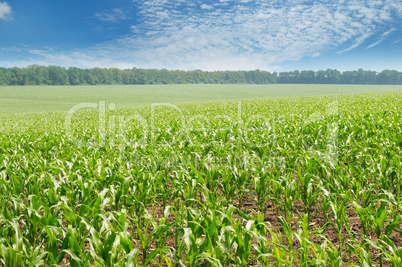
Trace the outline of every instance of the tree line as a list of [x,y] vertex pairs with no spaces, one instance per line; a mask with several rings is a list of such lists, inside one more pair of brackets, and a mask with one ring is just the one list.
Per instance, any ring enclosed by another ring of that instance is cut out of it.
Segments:
[[358,70],[341,72],[337,70],[331,69],[315,71],[309,70],[272,73],[258,70],[248,71],[206,71],[196,70],[190,71],[158,69],[141,69],[135,68],[122,70],[115,68],[102,68],[82,69],[74,67],[66,68],[58,66],[44,66],[33,65],[23,68],[14,67],[12,68],[0,68],[0,85],[101,85],[124,84],[239,84],[261,84],[284,83],[327,84],[402,84],[402,73],[395,70],[385,70],[378,72],[360,69]]

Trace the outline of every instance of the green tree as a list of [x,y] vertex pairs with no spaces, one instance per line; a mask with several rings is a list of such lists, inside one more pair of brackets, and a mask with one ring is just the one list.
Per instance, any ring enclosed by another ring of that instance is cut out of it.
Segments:
[[48,69],[50,83],[53,85],[65,85],[69,84],[68,81],[68,75],[66,69],[58,66],[49,66]]

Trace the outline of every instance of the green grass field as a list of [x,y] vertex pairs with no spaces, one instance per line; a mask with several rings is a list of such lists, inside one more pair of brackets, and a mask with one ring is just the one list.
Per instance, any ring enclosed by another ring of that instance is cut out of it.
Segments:
[[68,110],[77,103],[105,101],[108,103],[114,103],[119,107],[125,107],[145,105],[158,102],[166,102],[176,104],[198,102],[205,102],[227,100],[261,99],[270,98],[325,95],[378,92],[398,91],[402,91],[402,86],[370,85],[293,85],[288,84],[274,85],[198,85],[147,85],[125,86],[120,85],[106,86],[24,86],[0,87],[0,113],[18,113],[29,112],[62,111]]

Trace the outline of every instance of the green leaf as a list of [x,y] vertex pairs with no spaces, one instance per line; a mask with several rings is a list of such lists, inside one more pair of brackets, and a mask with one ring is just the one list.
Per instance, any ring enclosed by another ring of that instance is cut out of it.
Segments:
[[150,261],[154,260],[159,253],[163,251],[163,249],[156,249],[152,251],[145,260],[144,265],[146,266]]
[[250,220],[250,217],[241,211],[240,209],[236,209],[236,212],[239,216],[248,221]]
[[399,224],[402,218],[402,216],[401,215],[397,215],[397,217],[386,227],[385,234],[386,236],[390,236],[395,229]]

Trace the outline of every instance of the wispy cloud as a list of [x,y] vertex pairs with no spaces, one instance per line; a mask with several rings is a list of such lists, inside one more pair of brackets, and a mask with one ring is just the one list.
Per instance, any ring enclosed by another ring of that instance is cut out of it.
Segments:
[[380,44],[381,43],[387,38],[390,33],[396,30],[397,29],[393,28],[392,29],[382,34],[379,40],[368,46],[367,47],[366,49],[369,49]]
[[[363,45],[369,38],[379,34],[384,28],[400,27],[398,23],[402,17],[402,9],[399,0],[350,0],[328,1],[285,0],[281,1],[249,0],[236,1],[232,0],[207,1],[201,0],[187,1],[183,0],[143,0],[133,2],[138,12],[129,16],[124,9],[115,9],[94,15],[101,21],[116,22],[134,17],[141,22],[131,26],[131,33],[80,51],[57,53],[50,51],[40,52],[31,51],[31,55],[42,57],[43,61],[73,66],[90,67],[100,66],[111,67],[128,67],[182,69],[202,69],[207,70],[228,69],[232,70],[257,68],[270,70],[272,66],[277,66],[286,61],[296,61],[304,57],[317,57],[329,51],[340,51],[337,53],[345,53]],[[377,45],[393,32],[391,30],[382,34],[379,40],[367,48]]]
[[122,8],[115,8],[104,12],[96,13],[95,12],[95,17],[100,20],[102,21],[109,22],[118,22],[118,21],[130,19],[130,18]]
[[353,44],[347,48],[343,50],[337,52],[337,54],[341,54],[352,50],[358,47],[368,39],[372,34],[371,32],[366,32],[366,33],[361,35],[355,39]]
[[335,49],[341,49],[340,53],[344,53],[360,46],[370,37],[377,33],[380,27],[391,21],[394,8],[392,1],[349,0],[308,2],[303,0],[274,1],[254,0],[240,1],[222,0],[206,4],[199,0],[188,2],[184,1],[146,0],[139,3],[143,24],[135,26],[134,34],[120,39],[119,44],[137,58],[141,59],[138,63],[152,67],[162,66],[173,68],[197,68],[197,66],[208,66],[213,69],[229,65],[231,69],[254,68],[258,67],[267,68],[271,65],[290,60],[298,60],[303,57],[313,57],[320,53]]
[[0,2],[0,20],[12,20],[12,15],[11,17],[12,12],[12,8],[10,6],[7,2]]
[[120,59],[114,59],[106,53],[101,51],[97,51],[93,53],[89,53],[88,51],[70,52],[58,52],[51,48],[44,48],[46,47],[39,48],[25,47],[19,46],[21,47],[4,48],[0,47],[0,51],[6,51],[8,54],[13,53],[20,58],[24,58],[21,60],[12,60],[2,59],[2,66],[7,67],[24,67],[35,64],[44,66],[55,65],[66,67],[74,67],[91,68],[96,67],[107,68],[114,67],[122,69],[133,68],[135,65]]
[[392,41],[392,45],[394,45],[402,41],[402,39],[398,39],[400,40],[397,40],[393,42]]
[[206,9],[209,10],[213,9],[213,6],[211,5],[203,4],[199,7],[202,9]]

